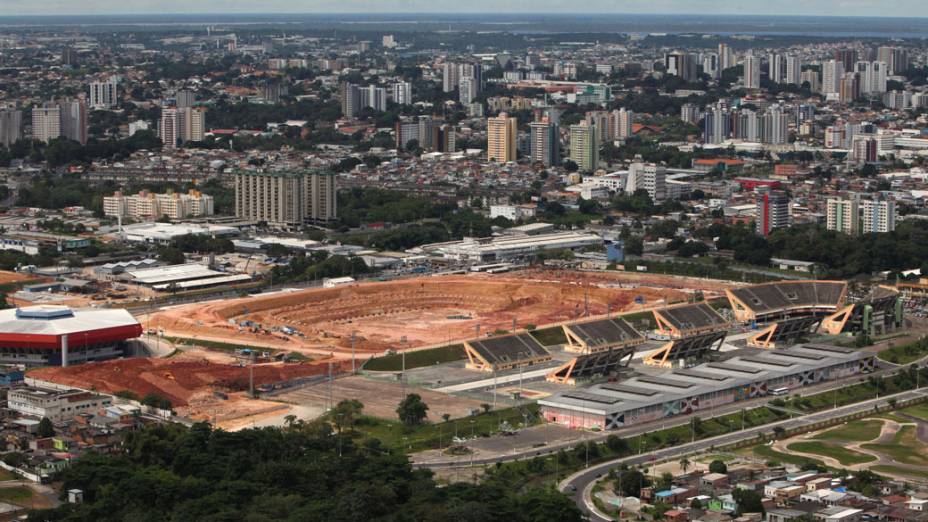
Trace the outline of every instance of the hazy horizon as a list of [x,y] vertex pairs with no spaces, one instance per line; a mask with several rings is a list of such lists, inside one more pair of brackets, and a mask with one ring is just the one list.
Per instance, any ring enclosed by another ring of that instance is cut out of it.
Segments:
[[810,2],[803,0],[783,0],[775,4],[760,0],[620,0],[611,2],[606,0],[588,0],[583,6],[551,0],[535,0],[530,4],[531,12],[526,9],[526,2],[510,0],[473,0],[466,4],[444,0],[386,0],[375,2],[363,0],[331,0],[307,1],[265,0],[257,12],[255,2],[238,0],[202,0],[195,2],[176,0],[125,0],[116,4],[110,1],[92,0],[76,3],[71,0],[50,0],[40,3],[30,0],[0,0],[0,16],[35,16],[196,14],[200,15],[219,14],[267,15],[274,14],[328,15],[389,14],[523,14],[527,16],[542,14],[686,15],[777,16],[887,17],[910,18],[928,17],[928,4],[922,0],[899,0],[893,3],[891,12],[887,12],[886,6],[863,0],[841,0]]

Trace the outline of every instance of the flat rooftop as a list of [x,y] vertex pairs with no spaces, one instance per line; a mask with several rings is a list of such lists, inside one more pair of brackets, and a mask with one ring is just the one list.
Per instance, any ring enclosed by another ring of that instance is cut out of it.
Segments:
[[[872,353],[820,344],[808,344],[775,350],[745,348],[725,353],[730,356],[722,361],[699,364],[690,368],[666,369],[659,370],[652,367],[635,367],[636,374],[617,383],[601,383],[577,390],[562,392],[540,400],[539,405],[584,411],[589,413],[606,414],[656,406],[671,401],[694,397],[722,390],[751,385],[755,383],[798,374],[856,361],[868,357],[873,357]],[[606,403],[601,399],[586,402],[578,392],[614,398],[618,402]]]

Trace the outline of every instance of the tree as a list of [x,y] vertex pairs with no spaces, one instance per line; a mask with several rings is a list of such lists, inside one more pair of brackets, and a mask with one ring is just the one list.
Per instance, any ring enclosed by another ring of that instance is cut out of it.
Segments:
[[737,488],[732,491],[733,498],[736,502],[738,507],[737,511],[739,515],[746,513],[765,513],[765,509],[762,500],[762,496],[757,491]]
[[43,417],[40,421],[37,428],[37,436],[43,438],[51,437],[55,435],[55,432],[53,424],[47,417]]
[[170,265],[181,264],[185,263],[186,259],[183,252],[179,248],[173,247],[161,247],[158,251],[158,259],[163,262]]
[[727,474],[727,466],[724,461],[718,460],[713,460],[710,464],[708,469],[710,473],[716,473]]
[[361,402],[353,399],[346,399],[339,402],[330,413],[330,416],[337,430],[340,434],[344,429],[352,430],[359,415],[360,416],[364,406]]
[[649,479],[638,469],[628,469],[619,471],[619,478],[616,484],[615,493],[628,497],[640,497],[642,487],[648,487],[651,483]]
[[407,426],[412,426],[421,424],[427,416],[428,406],[422,400],[418,394],[408,394],[402,401],[396,410],[400,420]]
[[679,460],[679,464],[682,470],[683,474],[686,474],[687,470],[689,467],[691,463],[686,457],[684,457]]

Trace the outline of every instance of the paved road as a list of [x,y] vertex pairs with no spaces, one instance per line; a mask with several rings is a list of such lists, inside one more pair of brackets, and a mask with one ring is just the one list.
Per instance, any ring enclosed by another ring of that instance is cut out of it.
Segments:
[[885,404],[891,397],[901,401],[928,396],[928,388],[921,388],[837,408],[743,430],[651,452],[613,460],[589,467],[566,478],[558,486],[559,490],[569,495],[592,521],[607,521],[612,520],[596,510],[592,502],[591,491],[593,486],[601,476],[607,474],[609,470],[622,464],[631,466],[654,461],[663,461],[707,450],[714,446],[723,446],[758,437],[760,433],[768,433],[778,426],[788,430],[831,420],[845,416],[870,410],[877,404]]

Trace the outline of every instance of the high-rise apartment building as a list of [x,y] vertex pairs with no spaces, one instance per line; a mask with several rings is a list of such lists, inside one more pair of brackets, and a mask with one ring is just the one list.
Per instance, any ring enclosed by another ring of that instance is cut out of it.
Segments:
[[834,52],[834,60],[841,63],[845,72],[854,70],[854,66],[858,59],[858,54],[856,50],[852,49],[841,49]]
[[32,112],[32,138],[37,141],[48,142],[61,136],[61,109],[56,103],[47,103],[40,107],[33,107]]
[[530,154],[532,162],[539,162],[547,167],[559,165],[559,124],[552,122],[546,115],[538,121],[530,123],[530,132],[531,150]]
[[517,160],[517,145],[516,141],[517,133],[517,121],[515,117],[509,117],[507,113],[503,112],[496,117],[491,117],[487,119],[487,160],[502,163]]
[[723,70],[736,66],[736,63],[734,53],[728,45],[724,43],[720,43],[718,47],[718,52],[720,69]]
[[777,84],[786,83],[786,56],[776,53],[772,53],[768,55],[768,79],[772,82]]
[[118,102],[118,80],[116,76],[112,76],[104,81],[95,81],[90,83],[89,102],[89,106],[94,109],[108,109],[116,107]]
[[845,73],[844,63],[836,60],[832,60],[822,63],[822,93],[826,95],[831,94],[839,94],[841,83]]
[[746,55],[743,62],[744,72],[744,87],[748,89],[760,89],[760,67],[761,63],[760,58],[752,55]]
[[855,196],[852,198],[832,198],[827,200],[826,229],[840,232],[848,235],[855,236],[859,234],[860,230],[859,201]]
[[665,54],[665,67],[667,74],[677,76],[689,82],[697,80],[698,72],[698,66],[696,57],[689,53],[677,51]]
[[161,120],[159,128],[160,136],[165,148],[169,150],[175,149],[180,144],[192,141],[204,141],[206,129],[206,109],[202,107],[187,107],[183,108],[167,107],[162,110]]
[[613,110],[610,114],[609,121],[608,133],[611,140],[625,140],[633,135],[633,123],[634,115],[633,111],[622,108],[617,110]]
[[178,108],[182,108],[193,107],[196,102],[196,94],[193,90],[187,89],[179,89],[175,94],[175,106]]
[[694,125],[698,123],[700,115],[700,109],[698,105],[691,103],[686,103],[681,106],[681,120]]
[[802,62],[800,57],[791,54],[786,56],[786,61],[784,82],[793,85],[802,85]]
[[457,63],[449,62],[445,62],[442,66],[442,84],[443,92],[449,93],[455,90],[459,83],[459,68]]
[[0,146],[8,147],[15,142],[22,138],[22,111],[15,107],[12,106],[8,107],[0,107]]
[[181,138],[182,119],[183,119],[181,109],[170,107],[162,108],[159,131],[162,142],[166,150],[174,150],[179,144],[178,142]]
[[345,118],[353,118],[361,110],[361,96],[359,87],[355,84],[347,83],[348,82],[340,84],[339,89],[339,95],[342,113]]
[[860,74],[854,72],[844,73],[839,86],[839,101],[846,104],[854,101],[860,98],[861,92]]
[[875,200],[863,200],[861,203],[862,221],[862,233],[887,233],[895,230],[896,212],[895,201],[886,199],[877,199]]
[[599,135],[595,124],[588,123],[586,120],[570,127],[570,157],[573,162],[576,163],[580,172],[593,172],[598,168],[599,158]]
[[703,123],[703,142],[707,144],[720,144],[728,140],[731,134],[731,118],[728,110],[721,107],[710,107],[706,112]]
[[856,64],[856,71],[860,77],[860,88],[861,94],[881,94],[886,92],[887,88],[888,65],[884,62],[867,62],[863,61]]
[[69,139],[80,143],[86,145],[88,138],[88,112],[86,102],[82,99],[71,99],[58,102],[60,109],[60,129],[61,135]]
[[336,218],[336,179],[334,173],[313,171],[240,171],[235,173],[236,217],[258,222],[266,222],[271,226],[283,228],[297,228],[309,222],[326,222]]
[[412,86],[411,82],[397,82],[392,85],[392,98],[394,102],[400,105],[410,105],[413,103],[412,92]]
[[767,236],[772,230],[789,226],[789,201],[785,193],[781,191],[767,190],[758,190],[756,202],[756,232],[760,235]]
[[902,74],[909,68],[909,55],[906,49],[894,47],[883,46],[878,48],[877,53],[877,60],[887,64],[890,75]]

